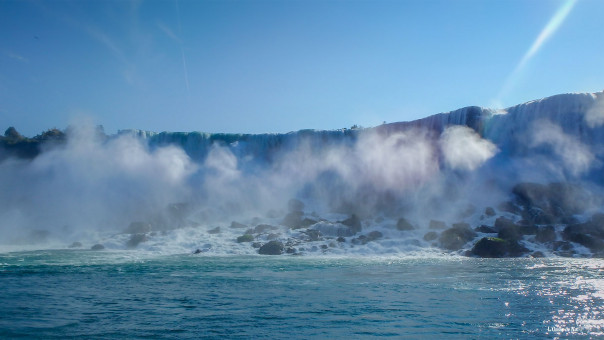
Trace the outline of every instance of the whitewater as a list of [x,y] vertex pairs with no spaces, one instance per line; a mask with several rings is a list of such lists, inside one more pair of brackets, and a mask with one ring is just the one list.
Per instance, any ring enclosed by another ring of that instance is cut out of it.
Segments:
[[33,138],[21,137],[14,128],[7,130],[0,146],[0,263],[0,338],[273,338],[287,336],[294,338],[590,338],[603,336],[604,276],[604,208],[604,92],[557,95],[501,110],[469,107],[415,121],[329,131],[304,130],[283,134],[236,134],[123,130],[112,136],[92,125],[72,126],[63,131],[51,130]]

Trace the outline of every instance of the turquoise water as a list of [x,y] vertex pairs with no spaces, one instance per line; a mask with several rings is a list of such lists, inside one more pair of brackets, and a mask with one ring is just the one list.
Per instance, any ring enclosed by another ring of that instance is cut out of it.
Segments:
[[258,256],[214,257],[186,255],[155,256],[141,252],[102,252],[57,250],[0,254],[0,338],[161,338],[170,339],[193,338],[369,338],[373,337],[412,338],[586,338],[604,335],[604,261],[587,259],[479,259],[456,257],[402,258]]

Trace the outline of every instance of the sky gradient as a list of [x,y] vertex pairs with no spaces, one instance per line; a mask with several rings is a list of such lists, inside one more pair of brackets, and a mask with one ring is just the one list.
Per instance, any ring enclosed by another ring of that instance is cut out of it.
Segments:
[[555,1],[539,0],[480,1],[476,0],[364,1],[0,1],[0,129],[14,126],[23,134],[30,137],[52,127],[63,128],[82,119],[91,119],[110,133],[129,128],[157,131],[239,132],[244,133],[287,132],[302,129],[336,129],[354,125],[373,126],[386,122],[411,120],[472,105],[500,108],[559,93],[601,91],[604,87],[604,0]]

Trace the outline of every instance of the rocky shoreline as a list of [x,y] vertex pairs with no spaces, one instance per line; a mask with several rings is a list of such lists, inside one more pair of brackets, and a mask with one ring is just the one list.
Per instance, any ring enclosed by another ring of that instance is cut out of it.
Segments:
[[[469,208],[470,213],[454,223],[436,220],[430,220],[421,224],[402,216],[397,219],[378,217],[360,218],[355,213],[343,218],[333,218],[339,214],[325,218],[316,213],[307,213],[303,202],[296,199],[289,200],[287,211],[280,215],[273,212],[270,219],[254,218],[247,223],[233,221],[228,225],[205,227],[199,224],[194,228],[204,228],[208,238],[221,238],[262,255],[298,255],[318,253],[336,253],[357,247],[368,247],[379,244],[403,243],[411,247],[426,248],[446,253],[485,258],[562,256],[560,257],[604,257],[604,214],[587,212],[582,207],[599,205],[598,197],[580,186],[562,183],[539,184],[535,183],[520,183],[513,187],[510,200],[501,203],[498,207]],[[158,234],[170,232],[156,230],[151,223],[133,222],[125,231],[125,248],[133,249],[153,240]],[[196,254],[212,253],[219,245],[208,242],[204,246],[191,251]],[[92,247],[98,250],[103,249],[101,243]]]

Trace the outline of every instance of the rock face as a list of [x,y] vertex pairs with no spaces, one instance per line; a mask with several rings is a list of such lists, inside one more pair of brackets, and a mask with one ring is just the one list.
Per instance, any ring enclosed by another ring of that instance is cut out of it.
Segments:
[[270,241],[259,248],[258,253],[264,255],[279,255],[283,254],[284,250],[284,246],[282,242],[276,241]]

